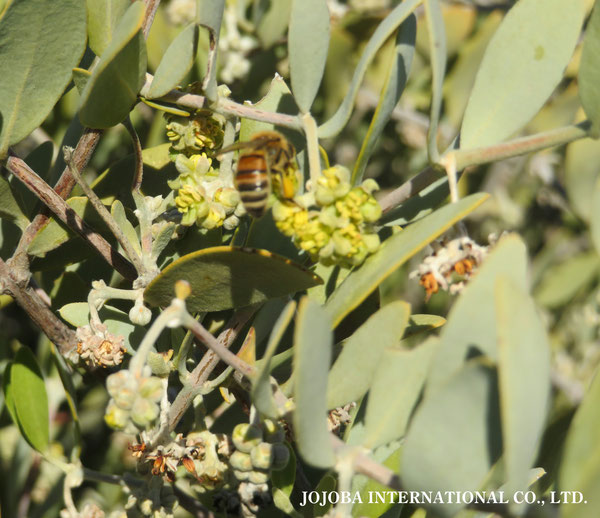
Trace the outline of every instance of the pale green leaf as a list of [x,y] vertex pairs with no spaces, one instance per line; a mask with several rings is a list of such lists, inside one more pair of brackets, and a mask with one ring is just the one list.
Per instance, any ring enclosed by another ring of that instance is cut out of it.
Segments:
[[204,91],[208,99],[215,100],[217,95],[217,81],[216,77],[217,65],[216,61],[220,32],[225,6],[225,0],[197,0],[196,17],[196,23],[206,28],[209,33],[209,44],[207,62],[207,68],[202,85]]
[[297,104],[302,112],[308,113],[317,94],[323,75],[328,51],[330,32],[330,17],[326,0],[292,0],[288,39],[288,49],[292,90]]
[[489,43],[475,82],[467,107],[461,130],[460,147],[464,149],[484,147],[501,142],[522,128],[541,108],[560,81],[577,43],[584,16],[584,0],[519,0],[507,14]]
[[559,307],[568,303],[580,292],[584,290],[597,277],[600,270],[600,257],[594,252],[575,255],[547,269],[539,284],[535,288],[535,297],[538,304],[551,308]]
[[42,453],[46,452],[49,442],[49,420],[48,399],[43,376],[33,353],[29,348],[22,346],[18,351],[10,371],[10,378],[11,390],[15,413],[17,417],[19,426],[27,441],[33,448]]
[[457,222],[474,210],[488,198],[487,194],[479,193],[467,197],[456,203],[448,205],[392,236],[384,242],[380,250],[366,260],[362,267],[350,274],[334,292],[326,303],[325,307],[335,325],[341,322],[343,318],[361,303],[386,278],[400,266]]
[[565,185],[570,204],[573,209],[584,221],[589,222],[591,213],[593,208],[592,202],[592,198],[596,181],[600,176],[600,141],[589,139],[581,139],[567,145],[566,150],[564,166],[565,170]]
[[596,252],[600,257],[600,176],[596,182],[593,194],[592,205],[592,209],[590,221],[590,229],[592,240],[596,250]]
[[437,133],[441,110],[446,63],[446,36],[443,16],[439,0],[424,0],[424,5],[429,38],[429,46],[430,60],[432,72],[432,96],[430,114],[430,120],[427,139],[428,143],[428,154],[430,162],[437,162],[439,158],[439,153],[437,143]]
[[175,295],[173,290],[176,280],[186,280],[191,284],[192,293],[186,300],[186,305],[189,311],[217,311],[246,306],[307,289],[323,281],[299,265],[265,250],[221,246],[203,249],[186,255],[172,263],[159,274],[147,287],[144,294],[145,301],[154,306],[167,306]]
[[142,253],[141,246],[137,232],[129,220],[126,215],[124,206],[119,200],[115,200],[111,207],[111,214],[124,236],[141,258]]
[[431,369],[428,377],[426,391],[433,390],[439,387],[455,373],[473,355],[480,353],[486,355],[494,362],[497,358],[497,344],[496,315],[494,304],[495,281],[498,276],[505,275],[512,279],[517,285],[527,286],[526,270],[528,265],[525,245],[517,235],[508,235],[499,241],[455,303],[440,334],[440,346],[437,353],[433,359]]
[[579,91],[581,103],[588,118],[592,121],[593,129],[596,137],[600,137],[600,5],[597,1],[587,24],[580,64],[578,77]]
[[382,356],[373,377],[374,381],[370,391],[366,412],[366,429],[363,443],[365,447],[372,449],[401,437],[405,434],[409,419],[421,393],[430,364],[431,359],[438,345],[437,338],[431,338],[413,350],[388,349]]
[[85,49],[86,32],[85,5],[81,0],[30,0],[26,1],[12,1],[0,21],[0,137],[0,157],[4,156],[8,147],[21,140],[43,122],[71,80],[71,71],[78,63]]
[[87,9],[88,33],[89,46],[97,56],[101,56],[113,38],[117,24],[131,3],[130,0],[86,0]]
[[106,128],[116,125],[126,118],[137,99],[137,95],[144,83],[145,79],[147,58],[144,37],[141,29],[145,11],[145,4],[139,0],[129,7],[117,26],[113,37],[93,71],[81,96],[79,112],[79,118],[84,125],[96,128]]
[[261,43],[263,48],[269,48],[279,41],[285,34],[289,22],[292,5],[292,0],[279,0],[275,1],[271,1],[268,11],[262,16],[256,28],[256,33]]
[[[419,491],[472,491],[479,488],[489,470],[501,452],[497,394],[497,380],[494,371],[481,365],[477,360],[473,360],[452,376],[436,391],[428,392],[412,420],[403,446],[402,467],[402,482],[405,489]],[[447,503],[434,505],[436,515],[446,518],[454,516],[464,504]]]
[[295,332],[294,359],[294,400],[296,407],[293,417],[294,429],[298,449],[304,460],[312,466],[323,468],[331,467],[335,461],[327,424],[327,408],[326,404],[327,376],[331,360],[333,335],[331,321],[323,309],[307,296],[300,301]]
[[199,30],[197,25],[193,24],[183,30],[173,41],[163,57],[155,74],[147,94],[147,98],[157,98],[166,94],[171,90],[178,86],[188,73],[192,66],[196,55],[198,43]]
[[600,462],[600,442],[597,437],[600,426],[600,376],[596,375],[589,389],[575,415],[568,433],[560,467],[558,486],[559,491],[577,491],[582,493],[586,502],[578,505],[572,504],[562,504],[560,508],[560,518],[595,518],[600,515]]
[[410,305],[401,301],[393,301],[375,313],[356,331],[345,341],[344,345],[329,374],[327,393],[327,407],[332,409],[360,399],[368,391],[371,384],[376,379],[374,375],[384,350],[398,344],[406,327],[410,313]]
[[[116,308],[105,305],[99,311],[100,319],[110,333],[116,336],[123,336],[126,342],[124,342],[128,352],[132,353],[134,349],[141,341],[145,333],[144,329],[140,326],[134,325],[130,320],[128,314]],[[64,320],[76,328],[89,325],[89,304],[85,302],[77,302],[67,304],[60,308],[59,313]]]
[[319,127],[318,134],[320,138],[326,138],[333,137],[338,134],[349,120],[358,91],[368,66],[377,52],[387,40],[416,8],[423,0],[406,0],[395,7],[385,19],[379,25],[367,44],[354,73],[352,80],[347,93],[335,114],[327,121]]
[[84,91],[88,81],[91,76],[91,72],[85,69],[77,68],[73,68],[72,75],[73,73],[73,81],[80,95]]
[[421,332],[435,329],[441,327],[446,323],[446,319],[438,315],[420,314],[413,314],[410,318],[405,331],[404,338],[414,335]]
[[[532,299],[521,286],[509,277],[501,275],[496,279],[495,300],[497,319],[498,347],[498,372],[505,470],[508,494],[527,489],[529,480],[529,471],[536,457],[545,423],[550,400],[550,345],[544,328]],[[514,512],[521,506],[515,502],[511,502]]]
[[413,59],[416,34],[416,19],[414,15],[410,15],[402,24],[398,30],[391,65],[380,95],[378,104],[363,142],[352,175],[352,182],[355,186],[360,183],[369,159],[376,148],[376,144],[391,116],[394,109],[404,90]]

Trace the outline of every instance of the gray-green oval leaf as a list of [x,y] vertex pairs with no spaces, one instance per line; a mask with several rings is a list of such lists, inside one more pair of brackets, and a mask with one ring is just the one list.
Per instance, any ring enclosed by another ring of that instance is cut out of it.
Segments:
[[600,5],[597,1],[587,24],[578,77],[580,99],[585,112],[587,116],[592,122],[594,131],[597,137],[600,136]]
[[564,491],[577,491],[582,492],[587,502],[586,504],[562,504],[560,518],[596,518],[600,512],[600,460],[600,442],[597,437],[600,426],[600,377],[597,373],[575,416],[568,433],[559,475],[559,490]]
[[[402,467],[402,481],[405,489],[421,491],[473,491],[481,485],[485,476],[501,452],[496,379],[494,371],[481,365],[475,360],[456,373],[440,389],[425,397],[410,425],[403,448]],[[455,502],[435,505],[435,514],[444,518],[453,517],[462,505]]]
[[11,392],[18,423],[27,441],[33,448],[42,453],[46,451],[49,443],[49,421],[48,400],[43,376],[34,355],[30,349],[24,346],[18,350],[10,371]]
[[361,268],[351,273],[329,298],[325,306],[335,326],[351,311],[358,306],[387,277],[395,270],[429,243],[434,240],[458,221],[474,210],[488,198],[488,194],[478,193],[469,196],[455,203],[447,205],[405,229],[395,234],[383,243],[381,249],[364,262]]
[[[505,469],[507,484],[506,490],[509,495],[526,489],[529,483],[529,471],[535,459],[546,419],[550,397],[550,345],[544,328],[532,299],[525,290],[508,276],[499,276],[496,281],[495,292],[495,302],[497,317],[498,349],[498,371]],[[510,506],[516,511],[520,506],[514,501]]]
[[199,33],[198,25],[192,24],[186,28],[176,37],[168,48],[163,57],[155,74],[147,95],[148,98],[156,98],[161,97],[180,84],[193,65],[197,50]]
[[293,0],[290,18],[288,45],[292,90],[296,101],[302,112],[309,112],[320,85],[324,70],[328,51],[330,31],[330,18],[326,0]]
[[409,419],[421,393],[430,364],[431,359],[437,347],[439,341],[435,338],[431,338],[413,350],[391,349],[384,352],[373,377],[373,384],[370,391],[366,413],[366,428],[363,443],[365,447],[372,449],[404,436]]
[[92,50],[97,56],[101,56],[113,38],[116,27],[119,21],[124,14],[131,3],[130,0],[86,0],[87,9],[88,31],[89,45]]
[[335,460],[327,425],[327,409],[326,405],[327,375],[331,359],[333,338],[331,321],[321,306],[307,296],[300,301],[295,332],[294,359],[294,393],[296,406],[293,419],[298,448],[305,461],[314,467],[327,468],[332,466]]
[[204,249],[184,256],[170,265],[149,284],[144,294],[145,301],[154,306],[167,306],[174,297],[174,283],[179,280],[185,280],[190,283],[193,293],[185,300],[189,311],[217,311],[245,306],[307,289],[322,282],[320,278],[290,260],[263,250],[222,246]]
[[341,406],[349,402],[357,401],[367,392],[374,379],[374,374],[378,365],[384,349],[397,345],[407,324],[410,313],[410,305],[402,301],[394,301],[384,307],[371,316],[364,324],[347,339],[329,374],[327,396],[327,408],[333,408]]
[[145,11],[144,3],[138,0],[130,6],[116,28],[114,36],[110,43],[104,52],[87,83],[80,101],[79,118],[84,125],[95,128],[107,128],[115,125],[125,119],[135,102],[139,91],[144,84],[147,60],[145,42],[141,29]]
[[563,77],[563,73],[577,43],[584,16],[584,0],[520,0],[508,13],[489,43],[476,79],[467,107],[461,130],[461,148],[466,149],[489,146],[502,141],[522,128],[540,109]]
[[71,71],[78,63],[85,49],[86,32],[85,5],[81,0],[29,0],[12,2],[0,21],[0,130],[0,156],[4,155],[9,146],[23,139],[45,119],[71,80]]

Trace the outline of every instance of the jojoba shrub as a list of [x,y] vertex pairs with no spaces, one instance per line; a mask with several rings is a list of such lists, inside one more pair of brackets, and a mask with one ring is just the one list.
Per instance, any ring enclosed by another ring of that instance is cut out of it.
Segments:
[[0,0],[0,378],[0,510],[7,518],[240,517],[423,517],[518,516],[588,518],[600,516],[600,378],[600,291],[600,7],[592,0]]

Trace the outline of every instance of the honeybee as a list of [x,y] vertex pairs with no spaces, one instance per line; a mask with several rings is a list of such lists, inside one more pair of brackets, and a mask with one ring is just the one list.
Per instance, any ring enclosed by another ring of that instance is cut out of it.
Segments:
[[236,143],[221,150],[217,156],[236,150],[245,150],[238,159],[237,169],[234,179],[234,184],[239,193],[245,209],[253,218],[260,218],[266,211],[269,194],[273,191],[279,197],[290,200],[294,197],[297,189],[297,167],[295,159],[296,152],[294,146],[280,133],[273,131],[265,131],[254,134],[249,141]]

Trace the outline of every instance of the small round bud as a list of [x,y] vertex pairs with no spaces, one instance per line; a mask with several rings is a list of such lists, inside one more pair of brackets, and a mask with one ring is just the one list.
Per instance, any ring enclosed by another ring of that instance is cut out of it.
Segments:
[[268,470],[271,466],[273,459],[273,445],[266,442],[262,442],[253,448],[250,453],[250,457],[252,466],[259,469]]
[[115,404],[114,400],[110,400],[105,413],[104,419],[108,426],[112,428],[117,430],[121,430],[125,428],[129,422],[130,416],[129,411],[123,409],[119,407]]
[[142,378],[139,385],[138,393],[140,397],[148,400],[152,402],[159,402],[163,395],[163,381],[159,378],[152,376],[153,377]]
[[250,453],[251,449],[262,442],[262,431],[258,426],[245,423],[241,423],[235,427],[232,433],[232,440],[236,449],[244,453]]
[[251,459],[251,455],[244,453],[240,451],[235,451],[231,456],[229,460],[229,464],[236,470],[241,471],[249,471],[253,469],[253,463]]
[[131,418],[135,425],[142,429],[149,427],[154,421],[158,417],[159,411],[158,405],[146,399],[141,398],[137,398],[131,411]]
[[178,280],[175,284],[175,294],[177,298],[181,300],[185,300],[191,293],[191,286],[189,282],[184,280]]
[[272,469],[279,470],[285,468],[289,462],[290,454],[289,450],[286,444],[282,443],[273,444],[273,454]]
[[151,320],[152,314],[151,310],[144,305],[140,298],[134,305],[131,309],[129,313],[129,318],[132,323],[137,325],[144,326],[148,324]]
[[268,482],[269,478],[269,474],[270,473],[262,471],[254,470],[249,472],[249,474],[248,481],[254,484],[263,484]]
[[248,480],[251,472],[247,471],[233,470],[233,474],[238,481],[244,481]]

